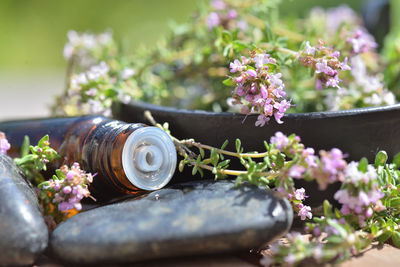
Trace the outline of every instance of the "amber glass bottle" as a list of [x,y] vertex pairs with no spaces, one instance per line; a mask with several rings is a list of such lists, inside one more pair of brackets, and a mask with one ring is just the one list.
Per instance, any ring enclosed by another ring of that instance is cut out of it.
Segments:
[[165,132],[155,127],[150,127],[143,124],[132,124],[97,116],[89,116],[85,117],[57,118],[4,122],[0,123],[0,131],[4,132],[12,147],[8,154],[12,156],[18,156],[25,135],[29,136],[32,144],[37,143],[40,138],[47,134],[49,135],[51,147],[58,151],[62,158],[53,167],[58,167],[63,164],[79,163],[85,171],[97,174],[91,186],[92,195],[100,199],[107,199],[126,194],[137,194],[145,190],[154,190],[159,189],[166,185],[172,177],[176,167],[176,153],[173,142]]

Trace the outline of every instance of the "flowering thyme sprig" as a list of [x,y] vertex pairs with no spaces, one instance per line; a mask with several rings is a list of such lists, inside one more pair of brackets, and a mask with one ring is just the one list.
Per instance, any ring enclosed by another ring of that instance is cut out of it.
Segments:
[[25,172],[26,178],[36,186],[40,183],[44,181],[44,176],[39,172],[47,170],[47,164],[52,162],[60,157],[54,149],[50,147],[49,136],[45,135],[44,137],[40,139],[37,145],[35,146],[30,145],[29,137],[25,135],[24,142],[21,149],[21,157],[14,159],[15,164],[21,168]]
[[316,47],[311,46],[309,42],[305,42],[305,47],[298,56],[298,60],[305,66],[310,67],[314,69],[317,75],[316,80],[316,88],[320,90],[324,87],[335,87],[340,88],[339,84],[341,80],[339,78],[339,71],[343,71],[352,69],[347,64],[347,57],[342,63],[339,59],[340,53],[339,51],[334,51],[331,47],[326,47],[324,42],[320,40]]
[[[179,170],[183,171],[184,167],[188,166],[192,167],[192,174],[195,175],[198,171],[202,177],[204,169],[210,171],[215,175],[215,179],[225,179],[228,175],[236,176],[236,185],[238,186],[244,182],[248,182],[258,186],[274,189],[278,195],[288,199],[291,203],[294,210],[303,221],[307,218],[312,219],[311,207],[302,204],[307,196],[304,188],[296,188],[293,180],[302,178],[310,181],[314,180],[319,181],[324,184],[332,183],[339,180],[338,174],[344,166],[343,155],[339,149],[333,149],[328,152],[321,152],[321,159],[314,154],[314,150],[310,148],[306,148],[301,142],[300,137],[293,134],[288,137],[279,131],[271,138],[270,142],[263,142],[267,151],[260,153],[256,152],[250,153],[244,153],[243,148],[238,138],[235,143],[236,152],[224,150],[229,143],[226,140],[220,149],[199,143],[192,139],[184,140],[179,140],[172,136],[168,129],[168,124],[161,125],[156,122],[149,112],[145,112],[145,116],[151,123],[167,132],[171,137],[175,145],[179,155],[183,157],[179,165]],[[239,159],[245,170],[235,170],[229,169],[230,159],[226,159],[227,156]],[[195,148],[198,152],[192,149]]]
[[78,163],[74,163],[70,168],[66,165],[63,165],[60,169],[56,170],[56,174],[49,180],[42,183],[38,186],[42,191],[50,193],[50,198],[52,198],[52,203],[57,204],[58,211],[65,213],[71,212],[73,210],[79,211],[82,209],[81,200],[85,197],[90,197],[90,193],[88,189],[89,184],[93,182],[93,175],[84,171],[80,169],[80,165]]
[[312,259],[318,263],[338,263],[362,252],[373,242],[383,243],[390,240],[393,245],[400,248],[400,221],[399,217],[400,211],[400,153],[395,156],[391,164],[387,163],[387,154],[382,151],[377,154],[374,165],[369,165],[366,159],[356,162],[350,162],[342,172],[344,179],[340,190],[335,194],[335,198],[342,204],[341,210],[335,209],[325,200],[323,207],[324,214],[320,217],[314,217],[312,222],[307,222],[303,234],[308,234],[309,238],[303,235],[295,234],[289,234],[287,238],[289,242],[285,244],[281,242],[276,242],[270,245],[269,254],[262,259],[261,263],[265,266],[277,263],[285,263],[290,266],[296,265],[302,261]]
[[210,30],[214,29],[214,27],[222,26],[225,29],[231,30],[234,29],[239,29],[244,32],[247,28],[247,22],[242,19],[238,19],[238,13],[235,8],[230,5],[229,3],[222,0],[211,0],[210,4],[211,8],[211,11],[207,17],[206,20],[207,29]]
[[283,123],[281,120],[284,114],[290,108],[290,102],[285,99],[286,94],[284,84],[281,79],[282,73],[272,73],[276,67],[276,60],[264,52],[260,52],[252,51],[249,57],[242,57],[241,60],[236,59],[230,63],[230,72],[236,74],[225,81],[225,84],[232,84],[237,87],[231,92],[234,100],[233,104],[242,105],[241,113],[248,114],[254,112],[260,114],[255,125],[258,126],[264,126],[270,119],[273,115],[277,123]]
[[360,27],[348,33],[349,37],[345,40],[351,47],[351,52],[353,55],[370,52],[377,48],[378,45],[375,41],[373,36],[369,34],[366,30]]

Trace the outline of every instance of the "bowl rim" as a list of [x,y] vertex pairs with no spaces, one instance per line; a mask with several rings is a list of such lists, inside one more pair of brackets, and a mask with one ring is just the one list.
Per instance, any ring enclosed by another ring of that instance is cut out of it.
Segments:
[[[400,103],[396,103],[398,104],[375,107],[367,107],[350,109],[346,110],[330,111],[315,112],[299,113],[289,113],[284,115],[283,119],[287,118],[290,119],[331,118],[346,117],[364,114],[378,113],[385,112],[396,111],[400,111]],[[194,110],[165,106],[158,105],[149,103],[143,101],[133,100],[126,105],[132,105],[145,110],[181,115],[191,115],[208,116],[226,118],[239,118],[252,117],[256,117],[260,114],[251,114],[247,115],[238,113],[224,112],[217,112],[201,110],[194,109]]]

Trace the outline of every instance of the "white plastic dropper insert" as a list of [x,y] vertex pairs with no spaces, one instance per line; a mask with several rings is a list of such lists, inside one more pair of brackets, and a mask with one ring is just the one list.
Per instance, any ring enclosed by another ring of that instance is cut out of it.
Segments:
[[143,127],[132,132],[125,142],[122,153],[122,163],[124,171],[129,181],[138,188],[151,191],[159,189],[165,186],[171,179],[176,169],[177,157],[174,145],[170,137],[162,130],[156,127]]

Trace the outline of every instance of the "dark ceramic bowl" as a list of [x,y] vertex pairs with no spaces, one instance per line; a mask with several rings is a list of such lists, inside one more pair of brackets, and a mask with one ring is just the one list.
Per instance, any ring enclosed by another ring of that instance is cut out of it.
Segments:
[[312,147],[317,150],[324,149],[339,148],[349,155],[348,160],[358,160],[362,157],[367,157],[371,162],[378,150],[385,150],[390,157],[400,151],[400,104],[380,107],[355,109],[331,112],[321,112],[288,114],[283,118],[284,124],[278,124],[273,120],[263,127],[255,127],[256,115],[250,115],[246,118],[241,114],[207,112],[209,111],[188,110],[159,106],[141,102],[133,102],[129,104],[119,104],[114,107],[114,116],[118,119],[129,122],[143,122],[148,124],[143,115],[145,110],[149,110],[157,121],[161,123],[165,122],[169,123],[172,134],[178,138],[192,138],[203,143],[218,147],[222,145],[227,138],[230,142],[229,149],[234,149],[234,142],[236,138],[240,138],[246,151],[265,151],[263,141],[267,140],[278,131],[288,134],[295,133],[301,137],[302,141],[306,146]]
[[[240,138],[246,151],[266,151],[262,141],[267,140],[278,131],[288,134],[295,133],[301,137],[303,143],[308,147],[312,147],[317,151],[321,149],[329,150],[334,147],[342,149],[348,156],[347,160],[358,160],[363,157],[367,157],[369,161],[373,162],[376,153],[380,150],[385,150],[391,158],[400,150],[400,104],[381,107],[356,109],[333,112],[323,112],[288,114],[283,118],[284,124],[278,124],[273,120],[267,125],[261,128],[254,125],[257,115],[250,115],[245,119],[245,115],[229,113],[221,113],[193,110],[186,110],[168,107],[163,107],[141,102],[133,102],[129,104],[116,104],[113,109],[114,116],[118,119],[129,122],[143,122],[148,124],[143,115],[145,110],[149,110],[159,123],[168,122],[173,135],[180,139],[187,138],[193,138],[200,142],[214,146],[220,147],[227,138],[229,142],[228,149],[234,150],[235,139]],[[320,205],[325,198],[333,202],[332,196],[338,188],[338,184],[329,186],[326,191],[320,192],[316,184],[302,181],[296,181],[297,187],[305,187],[310,197],[308,201],[309,205]],[[185,173],[175,175],[174,180],[179,182],[193,178],[187,168]],[[231,166],[236,168],[241,166]]]

